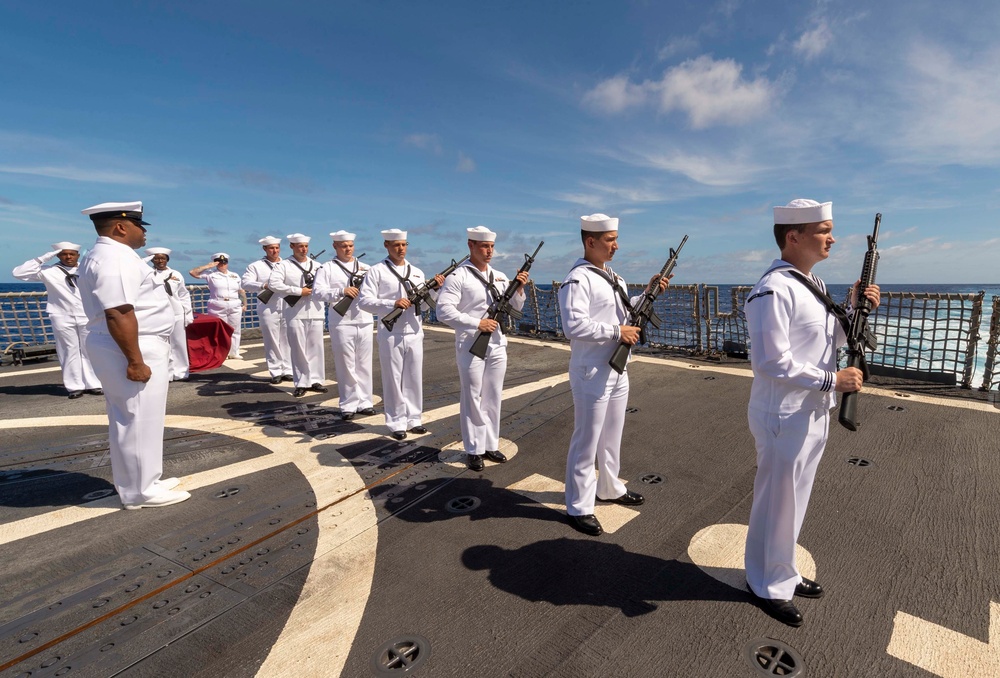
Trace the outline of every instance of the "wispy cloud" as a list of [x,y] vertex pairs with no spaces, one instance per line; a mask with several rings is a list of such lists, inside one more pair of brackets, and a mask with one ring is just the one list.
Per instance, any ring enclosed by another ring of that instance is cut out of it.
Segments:
[[766,171],[767,167],[736,155],[720,155],[707,151],[703,153],[694,153],[678,150],[653,150],[660,144],[648,144],[626,149],[605,152],[609,155],[627,164],[680,174],[699,184],[715,187],[727,187],[743,185],[753,181]]
[[833,33],[830,25],[825,18],[818,18],[814,26],[803,33],[793,45],[794,51],[804,57],[806,61],[811,61],[826,51],[833,42]]
[[154,186],[163,186],[163,183],[147,176],[135,173],[83,168],[72,166],[30,166],[0,165],[0,173],[36,176],[48,178],[90,183]]
[[476,171],[476,164],[471,157],[467,156],[464,152],[459,151],[457,164],[456,166],[456,170],[461,173],[471,173]]
[[439,135],[428,133],[415,133],[405,137],[403,141],[404,145],[427,151],[439,156],[443,154],[443,147]]

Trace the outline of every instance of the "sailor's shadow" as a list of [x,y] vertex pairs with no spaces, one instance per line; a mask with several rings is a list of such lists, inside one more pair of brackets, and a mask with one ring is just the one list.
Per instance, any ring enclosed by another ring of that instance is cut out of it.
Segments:
[[69,506],[79,506],[103,497],[116,494],[113,484],[104,479],[77,472],[69,472],[53,469],[33,469],[17,470],[0,471],[0,505],[15,508],[50,507],[63,508]]
[[296,399],[278,399],[234,402],[223,404],[222,408],[235,420],[245,421],[249,425],[261,427],[268,436],[268,427],[275,427],[311,436],[318,440],[329,440],[335,445],[337,435],[359,432],[372,427],[364,425],[357,420],[345,421],[340,418],[339,409]]
[[555,605],[584,605],[619,608],[625,616],[639,616],[656,610],[661,602],[686,601],[748,602],[749,594],[714,579],[692,563],[629,552],[619,545],[595,539],[561,538],[536,542],[513,550],[490,544],[469,547],[462,554],[462,563],[471,570],[487,570],[490,583],[497,588],[532,602],[545,602]]
[[[68,393],[65,387],[60,384],[36,384],[20,386],[14,385],[4,386],[0,387],[0,395],[26,396],[35,395],[46,395],[67,398]],[[93,396],[83,396],[86,398],[93,398]]]
[[[191,375],[188,382],[197,384],[197,395],[202,396],[226,396],[251,393],[272,395],[284,391],[271,384],[269,379],[252,377],[241,373],[223,372],[218,373],[210,372],[204,372]],[[288,393],[288,403],[294,402],[299,399],[294,399]]]

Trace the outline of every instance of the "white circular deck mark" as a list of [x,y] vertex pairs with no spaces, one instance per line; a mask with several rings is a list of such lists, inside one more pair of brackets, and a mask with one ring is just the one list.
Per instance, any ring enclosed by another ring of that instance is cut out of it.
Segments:
[[[692,537],[688,549],[688,555],[693,563],[714,579],[741,590],[746,590],[746,575],[744,567],[745,544],[748,530],[748,526],[740,524],[718,524],[705,527]],[[815,578],[816,569],[814,560],[809,552],[799,545],[796,545],[796,562],[801,575],[811,579]]]

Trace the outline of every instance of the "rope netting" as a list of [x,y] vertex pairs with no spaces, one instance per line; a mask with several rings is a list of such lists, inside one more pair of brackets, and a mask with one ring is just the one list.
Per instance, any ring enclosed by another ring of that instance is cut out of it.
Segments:
[[998,351],[998,344],[1000,344],[1000,296],[992,296],[992,306],[985,364],[985,372],[981,390],[988,391],[1000,389],[1000,376],[997,369]]
[[54,344],[54,336],[52,328],[44,311],[47,301],[47,294],[43,292],[14,292],[0,294],[0,352],[6,354],[19,347]]

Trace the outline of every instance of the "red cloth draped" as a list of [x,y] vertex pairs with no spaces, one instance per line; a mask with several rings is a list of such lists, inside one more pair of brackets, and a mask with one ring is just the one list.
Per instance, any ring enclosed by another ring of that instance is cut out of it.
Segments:
[[191,373],[213,369],[222,365],[227,357],[231,346],[231,339],[234,329],[222,320],[212,315],[195,313],[193,322],[186,327],[186,331]]

